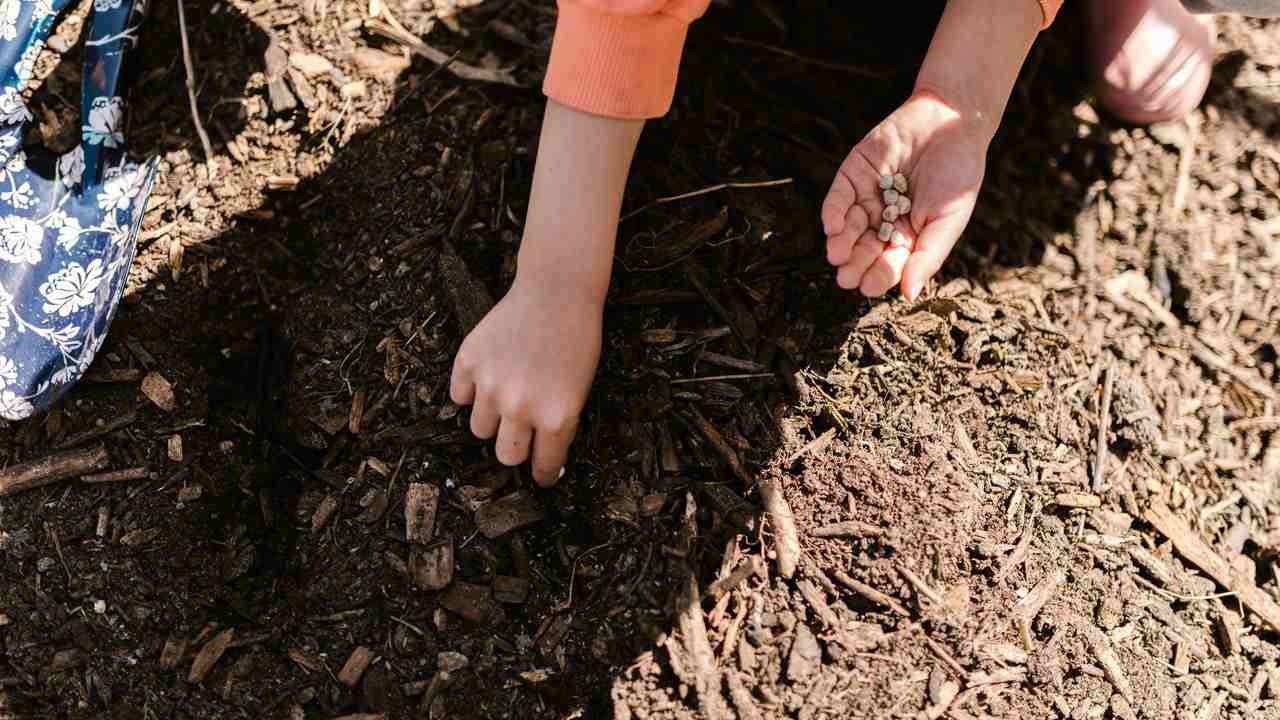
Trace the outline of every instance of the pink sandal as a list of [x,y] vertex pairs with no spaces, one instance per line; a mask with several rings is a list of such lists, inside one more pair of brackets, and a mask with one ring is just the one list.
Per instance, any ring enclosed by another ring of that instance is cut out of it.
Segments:
[[1117,117],[1136,124],[1145,124],[1178,118],[1190,114],[1202,100],[1210,79],[1216,36],[1212,15],[1194,15],[1186,10],[1179,0],[1091,0],[1086,4],[1092,69],[1096,93],[1102,104]]

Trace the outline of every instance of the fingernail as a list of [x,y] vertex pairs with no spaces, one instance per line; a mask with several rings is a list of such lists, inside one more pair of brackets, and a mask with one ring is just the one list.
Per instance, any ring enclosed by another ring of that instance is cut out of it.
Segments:
[[566,469],[563,465],[559,471],[557,478],[558,479],[562,479],[566,473]]

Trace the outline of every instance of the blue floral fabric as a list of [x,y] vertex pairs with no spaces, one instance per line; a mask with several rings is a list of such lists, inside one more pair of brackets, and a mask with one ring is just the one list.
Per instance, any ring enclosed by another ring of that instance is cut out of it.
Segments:
[[127,54],[137,43],[146,0],[95,0],[85,40],[81,143],[62,155],[23,142],[32,117],[21,97],[54,22],[70,0],[0,0],[0,347],[0,417],[16,421],[48,408],[80,379],[100,349],[124,291],[145,206],[154,181],[156,160],[136,163],[126,158],[122,128],[122,70]]

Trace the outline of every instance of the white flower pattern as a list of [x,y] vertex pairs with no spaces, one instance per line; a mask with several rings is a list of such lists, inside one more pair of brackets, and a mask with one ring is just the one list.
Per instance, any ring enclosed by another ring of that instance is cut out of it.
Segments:
[[29,401],[17,395],[12,390],[6,389],[0,392],[0,417],[16,420],[25,419],[34,413],[34,407]]
[[93,303],[99,287],[103,282],[105,269],[101,260],[95,259],[86,267],[72,261],[62,269],[52,274],[39,290],[46,300],[43,309],[45,313],[56,313],[63,318]]
[[0,39],[8,41],[12,41],[16,39],[18,30],[17,22],[21,9],[21,4],[20,0],[0,0]]
[[41,246],[43,241],[44,230],[39,224],[22,217],[14,215],[0,218],[0,259],[15,263],[36,264],[42,260]]
[[[70,0],[0,0],[0,105],[0,418],[19,420],[45,409],[77,383],[100,351],[126,286],[138,229],[157,165],[154,159],[140,165],[127,159],[123,137],[124,87],[117,87],[121,61],[135,45],[144,0],[94,0],[83,54],[86,67],[81,97],[85,119],[79,145],[61,156],[23,142],[32,116],[21,96],[56,18]],[[108,81],[105,88],[94,81]]]

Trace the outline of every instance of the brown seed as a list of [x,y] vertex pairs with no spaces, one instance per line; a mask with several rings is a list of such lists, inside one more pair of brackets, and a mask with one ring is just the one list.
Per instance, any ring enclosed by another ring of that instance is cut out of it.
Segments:
[[909,248],[911,244],[910,242],[903,233],[899,231],[893,232],[889,243],[894,247],[899,248]]
[[143,378],[141,385],[142,392],[156,405],[166,412],[174,411],[176,405],[175,396],[172,386],[163,376],[156,372],[152,372]]
[[373,658],[373,654],[367,647],[359,646],[352,653],[338,675],[338,680],[349,687],[354,687],[358,682]]
[[893,177],[893,187],[900,193],[904,193],[908,192],[908,181],[905,175],[901,173],[896,173]]
[[894,183],[894,179],[893,176],[886,174],[882,174],[879,179],[879,185],[882,190],[887,190],[893,187]]
[[884,205],[895,206],[900,196],[900,194],[895,190],[891,188],[883,192]]
[[906,216],[910,211],[912,206],[910,198],[905,195],[900,195],[898,199],[896,207],[897,207],[900,216]]
[[892,223],[898,219],[900,213],[896,205],[887,205],[882,212],[882,219],[886,222]]
[[889,241],[890,238],[894,231],[893,223],[885,222],[880,226],[878,234],[879,238],[882,242]]

